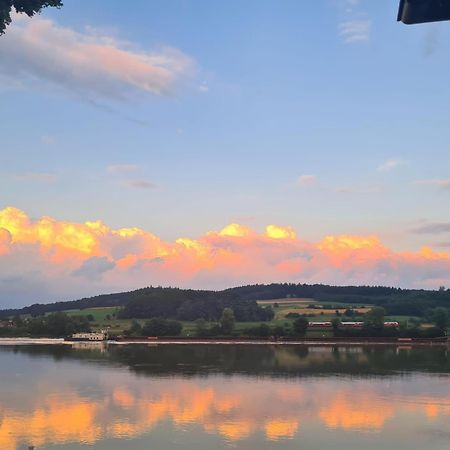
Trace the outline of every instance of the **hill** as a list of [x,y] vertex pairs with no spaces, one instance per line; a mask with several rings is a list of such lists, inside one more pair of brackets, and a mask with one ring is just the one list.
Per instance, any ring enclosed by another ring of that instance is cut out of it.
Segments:
[[44,304],[36,304],[18,309],[9,309],[0,311],[0,318],[26,314],[36,316],[52,312],[103,307],[121,307],[120,316],[126,318],[166,317],[182,320],[194,320],[200,317],[211,320],[217,320],[225,306],[233,308],[237,319],[241,321],[251,321],[270,320],[270,311],[257,304],[257,300],[265,300],[289,298],[308,298],[322,302],[354,304],[367,304],[383,306],[389,315],[403,315],[424,316],[429,309],[441,306],[450,309],[450,289],[437,291],[425,290],[413,290],[376,286],[334,286],[317,284],[313,285],[286,283],[275,283],[266,285],[260,284],[231,288],[220,291],[215,291],[154,287],[148,287],[132,291],[102,295],[77,300]]

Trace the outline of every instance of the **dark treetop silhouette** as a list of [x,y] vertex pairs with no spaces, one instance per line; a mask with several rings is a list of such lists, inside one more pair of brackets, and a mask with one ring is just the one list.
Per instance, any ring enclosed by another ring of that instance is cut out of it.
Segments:
[[11,22],[11,11],[12,13],[14,8],[17,13],[24,13],[31,17],[35,14],[40,12],[44,7],[60,7],[63,5],[62,0],[0,0],[0,35],[4,33],[6,28]]

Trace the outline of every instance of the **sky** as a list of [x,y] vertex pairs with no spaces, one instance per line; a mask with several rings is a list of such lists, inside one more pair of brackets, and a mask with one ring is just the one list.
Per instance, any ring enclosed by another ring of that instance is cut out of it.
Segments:
[[448,22],[410,26],[396,22],[397,2],[392,0],[246,1],[136,1],[127,10],[119,0],[65,0],[63,9],[48,8],[32,19],[17,14],[0,41],[0,308],[156,285],[219,289],[253,282],[318,282],[338,284],[374,284],[433,289],[450,284],[450,193],[449,112],[450,26]]

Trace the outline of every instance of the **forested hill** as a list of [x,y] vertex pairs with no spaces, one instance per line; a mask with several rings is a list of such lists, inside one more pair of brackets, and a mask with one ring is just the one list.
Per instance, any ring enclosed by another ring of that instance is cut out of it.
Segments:
[[202,316],[213,318],[222,307],[231,307],[239,312],[249,320],[264,320],[264,314],[256,304],[256,300],[266,300],[298,297],[315,299],[319,301],[342,302],[357,304],[374,304],[384,306],[390,314],[405,314],[422,316],[426,309],[438,306],[450,307],[450,289],[437,291],[423,290],[410,290],[386,287],[317,285],[279,283],[266,285],[252,285],[232,288],[221,291],[213,291],[155,287],[148,287],[133,291],[103,295],[71,301],[42,304],[36,304],[19,309],[0,310],[0,318],[21,314],[41,315],[50,312],[97,307],[124,307],[122,313],[123,317],[139,317],[147,314],[150,307],[153,315],[164,317],[177,317],[186,321],[193,317],[198,317],[198,310],[203,311]]

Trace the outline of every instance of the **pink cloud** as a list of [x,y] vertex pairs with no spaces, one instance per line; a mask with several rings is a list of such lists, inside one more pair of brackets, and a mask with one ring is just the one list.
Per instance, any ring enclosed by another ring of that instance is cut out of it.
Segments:
[[60,26],[51,20],[38,17],[30,19],[23,15],[17,15],[7,33],[0,41],[0,74],[17,82],[27,83],[34,80],[45,81],[51,85],[85,96],[107,99],[116,98],[125,98],[134,91],[139,91],[159,95],[172,95],[175,91],[177,83],[192,72],[194,65],[192,59],[177,49],[169,47],[161,47],[152,51],[136,49],[129,43],[93,30],[81,32]]
[[[77,223],[61,221],[47,216],[33,221],[21,210],[14,208],[0,209],[0,272],[2,276],[28,278],[45,286],[45,291],[68,298],[114,290],[126,290],[152,284],[205,288],[220,288],[249,283],[282,282],[298,282],[348,284],[379,284],[409,287],[434,287],[437,280],[442,284],[449,280],[450,266],[450,254],[425,248],[417,252],[397,252],[383,244],[377,236],[330,235],[317,242],[308,242],[299,238],[290,226],[269,225],[262,234],[241,224],[231,224],[218,231],[210,231],[197,238],[181,237],[172,242],[165,241],[152,233],[139,228],[113,229],[100,221]],[[35,301],[34,293],[22,294],[23,301]],[[0,301],[7,301],[0,278]]]

